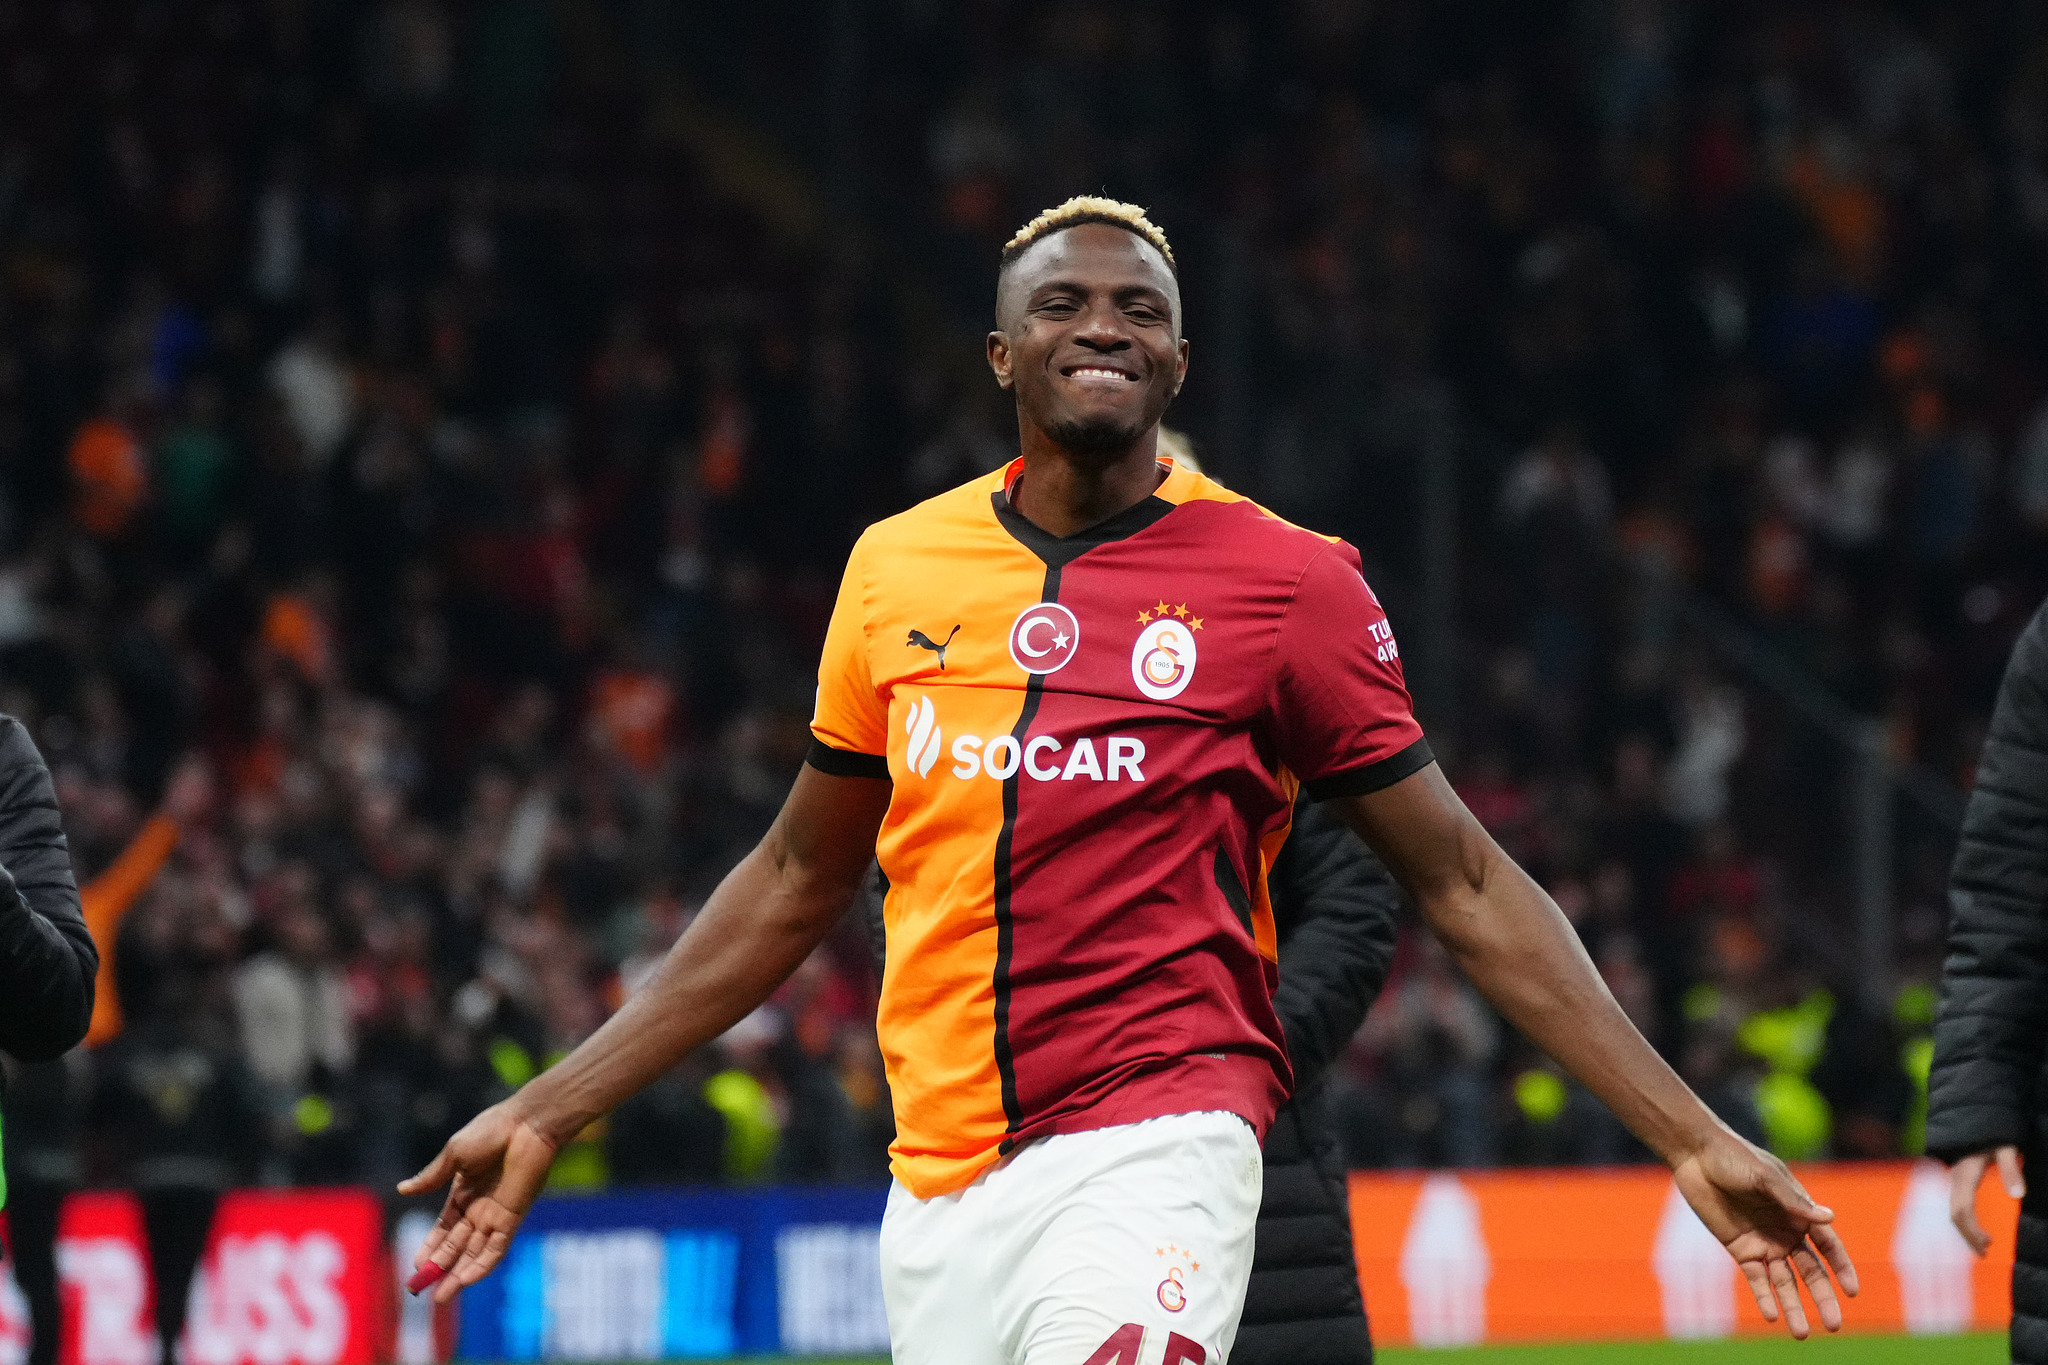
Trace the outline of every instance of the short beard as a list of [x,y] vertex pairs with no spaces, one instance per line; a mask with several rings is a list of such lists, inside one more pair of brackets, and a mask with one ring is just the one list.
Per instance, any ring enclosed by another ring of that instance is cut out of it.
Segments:
[[1134,422],[1124,423],[1109,417],[1074,419],[1046,428],[1046,434],[1067,454],[1082,464],[1103,468],[1129,452],[1146,431],[1156,426],[1173,406],[1175,394],[1164,394],[1156,410],[1141,414]]
[[1143,433],[1144,427],[1105,417],[1065,421],[1047,429],[1047,435],[1068,455],[1083,464],[1105,466],[1128,453]]

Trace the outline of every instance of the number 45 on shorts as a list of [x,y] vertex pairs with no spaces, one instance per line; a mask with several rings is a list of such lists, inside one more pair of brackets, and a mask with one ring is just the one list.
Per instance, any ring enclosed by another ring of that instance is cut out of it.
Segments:
[[[1125,1324],[1114,1332],[1082,1365],[1140,1365],[1140,1354],[1144,1346],[1146,1329],[1138,1324]],[[1206,1351],[1201,1345],[1177,1333],[1169,1333],[1162,1365],[1206,1365]]]

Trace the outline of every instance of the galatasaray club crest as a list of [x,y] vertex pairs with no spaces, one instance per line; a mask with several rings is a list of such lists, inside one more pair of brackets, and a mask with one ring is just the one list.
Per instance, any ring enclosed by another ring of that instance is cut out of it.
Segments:
[[1187,1305],[1190,1292],[1189,1279],[1201,1268],[1192,1251],[1175,1246],[1158,1247],[1156,1253],[1164,1275],[1156,1289],[1156,1297],[1161,1307],[1171,1313],[1181,1313]]
[[1133,648],[1131,666],[1133,681],[1141,693],[1150,699],[1164,701],[1178,696],[1191,682],[1197,662],[1196,633],[1203,628],[1202,619],[1190,611],[1186,604],[1172,605],[1162,602],[1137,614],[1143,628]]

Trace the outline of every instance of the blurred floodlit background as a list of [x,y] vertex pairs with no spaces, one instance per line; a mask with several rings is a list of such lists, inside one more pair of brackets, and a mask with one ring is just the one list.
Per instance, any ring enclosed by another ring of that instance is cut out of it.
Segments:
[[[142,832],[181,753],[200,754],[214,788],[121,924],[121,1003],[130,1020],[194,996],[252,1067],[265,1120],[233,1156],[253,1182],[389,1186],[465,1118],[590,1033],[770,820],[803,754],[816,650],[844,553],[863,524],[1009,459],[1015,424],[981,360],[999,245],[1035,211],[1079,191],[1143,203],[1180,255],[1194,370],[1171,418],[1209,471],[1296,521],[1352,539],[1393,615],[1421,715],[1465,800],[1564,906],[1630,1014],[1735,1125],[1797,1159],[1917,1152],[1948,855],[2000,667],[2048,583],[2048,11],[2029,3],[1707,3],[1684,0],[1285,0],[1277,4],[819,0],[374,0],[0,0],[0,708],[27,719],[54,767],[81,876],[99,874]],[[877,968],[852,922],[766,1007],[568,1152],[558,1185],[883,1183],[891,1120],[871,1023]],[[1645,1153],[1496,1019],[1424,937],[1409,935],[1390,985],[1332,1081],[1344,1149],[1359,1168],[1634,1162]]]

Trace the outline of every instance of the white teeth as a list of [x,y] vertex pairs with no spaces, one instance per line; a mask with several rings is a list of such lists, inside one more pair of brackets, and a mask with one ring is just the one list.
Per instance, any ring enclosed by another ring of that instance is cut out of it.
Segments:
[[1129,379],[1123,372],[1093,367],[1082,367],[1071,372],[1071,377],[1098,377],[1110,379]]

